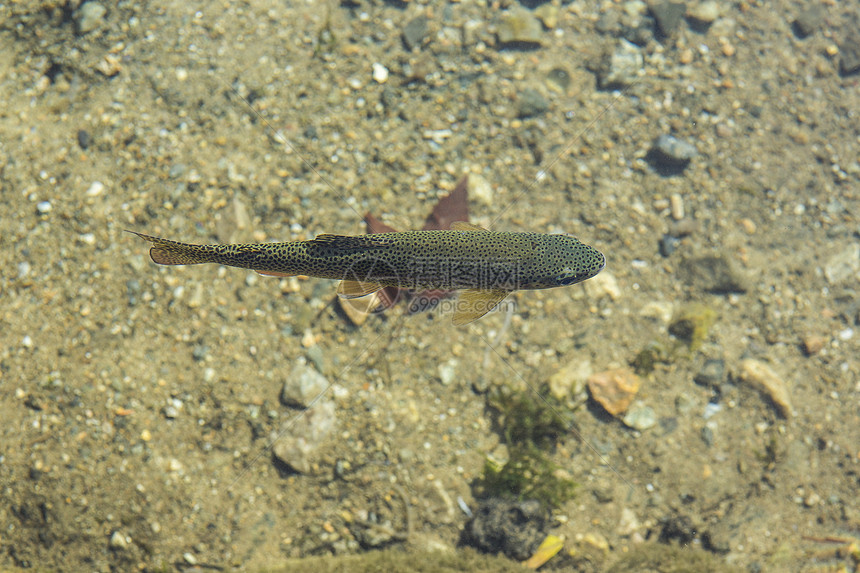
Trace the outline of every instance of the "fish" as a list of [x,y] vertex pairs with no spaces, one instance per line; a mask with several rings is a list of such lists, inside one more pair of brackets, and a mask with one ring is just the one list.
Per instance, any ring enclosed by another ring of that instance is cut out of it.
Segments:
[[514,291],[551,288],[571,285],[592,278],[604,268],[606,259],[601,252],[569,235],[522,232],[491,231],[466,222],[456,221],[446,230],[407,231],[353,236],[322,234],[311,240],[275,243],[202,245],[184,243],[129,231],[152,244],[149,252],[153,262],[163,265],[186,265],[212,263],[254,270],[262,275],[281,277],[300,275],[341,280],[336,291],[343,298],[359,298],[389,286],[412,290],[440,289],[462,291],[454,305],[453,323],[458,326],[473,322],[488,313]]

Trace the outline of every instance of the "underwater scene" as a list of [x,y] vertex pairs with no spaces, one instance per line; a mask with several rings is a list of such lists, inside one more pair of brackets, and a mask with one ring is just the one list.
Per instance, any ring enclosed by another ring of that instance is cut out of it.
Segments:
[[471,0],[183,1],[36,0],[0,3],[0,334],[0,571],[740,571],[860,571],[860,10],[854,2],[799,0]]

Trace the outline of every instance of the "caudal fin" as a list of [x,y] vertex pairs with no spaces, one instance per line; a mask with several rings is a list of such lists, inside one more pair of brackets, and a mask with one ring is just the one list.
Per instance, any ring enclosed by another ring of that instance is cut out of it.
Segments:
[[147,241],[153,244],[150,250],[150,255],[153,262],[163,265],[182,265],[197,264],[213,262],[212,256],[208,251],[211,249],[201,245],[187,244],[151,236],[133,231],[126,231],[134,234]]

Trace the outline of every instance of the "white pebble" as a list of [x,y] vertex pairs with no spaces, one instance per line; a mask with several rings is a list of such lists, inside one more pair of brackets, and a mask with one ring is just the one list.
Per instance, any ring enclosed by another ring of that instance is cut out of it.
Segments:
[[372,66],[372,77],[376,82],[381,84],[386,82],[389,76],[389,71],[386,67],[379,63],[373,63]]
[[94,197],[99,195],[103,192],[105,188],[104,184],[99,181],[94,181],[90,186],[86,192],[86,195],[90,197]]
[[469,174],[468,186],[469,188],[469,195],[482,204],[487,205],[492,205],[494,193],[492,186],[488,180],[481,175],[472,173],[474,174]]
[[39,213],[44,214],[49,213],[52,209],[52,205],[50,201],[41,201],[36,206]]
[[33,345],[33,341],[30,335],[25,335],[22,340],[22,345],[26,348],[31,348]]

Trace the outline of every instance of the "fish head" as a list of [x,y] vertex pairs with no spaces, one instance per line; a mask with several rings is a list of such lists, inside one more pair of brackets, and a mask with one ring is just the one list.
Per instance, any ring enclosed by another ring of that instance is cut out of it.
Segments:
[[568,286],[588,279],[598,274],[605,266],[605,256],[595,248],[585,244],[573,237],[562,235],[558,235],[554,251],[556,256],[549,257],[551,267],[549,272],[544,280],[548,287]]

